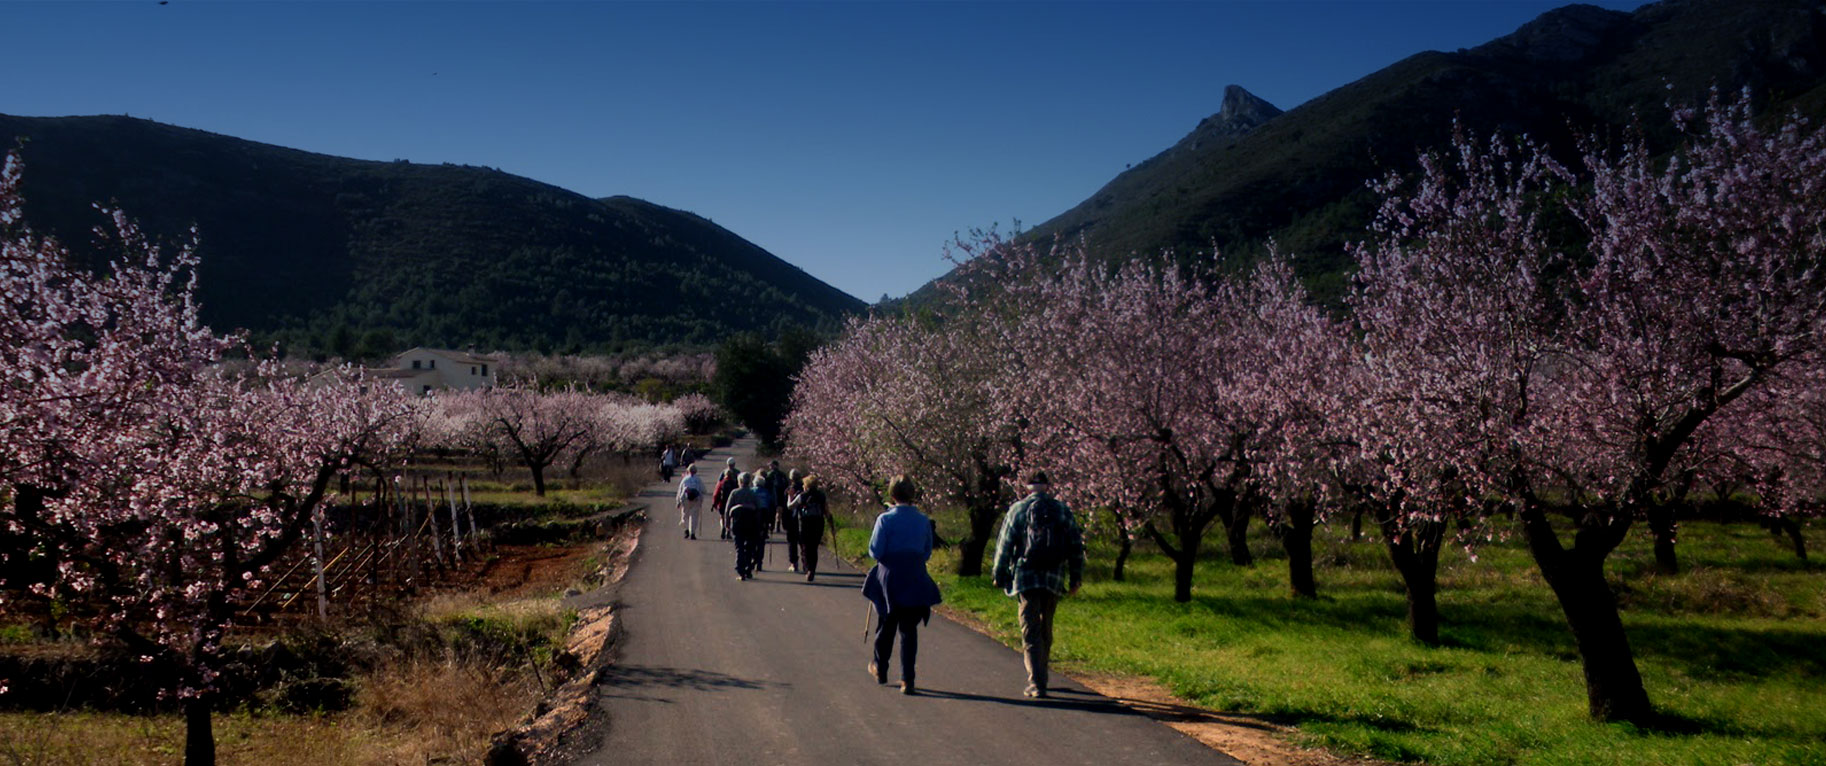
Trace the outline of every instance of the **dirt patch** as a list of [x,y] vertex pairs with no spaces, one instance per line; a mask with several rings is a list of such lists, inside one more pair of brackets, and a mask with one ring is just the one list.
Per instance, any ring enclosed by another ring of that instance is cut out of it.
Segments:
[[605,545],[598,543],[571,545],[503,545],[497,547],[489,564],[478,576],[477,586],[492,596],[508,598],[542,595],[556,592],[584,580],[590,573],[591,561]]
[[1070,677],[1095,691],[1251,766],[1382,766],[1382,762],[1363,758],[1339,756],[1323,750],[1298,747],[1286,741],[1292,733],[1292,728],[1250,716],[1220,713],[1188,705],[1156,682],[1143,678],[1074,671]]
[[[518,727],[495,736],[486,762],[494,766],[513,766],[561,762],[568,753],[573,733],[580,731],[592,713],[597,699],[594,689],[610,660],[618,623],[611,603],[599,598],[578,608],[578,620],[568,636],[566,651],[575,670],[542,702],[533,716]],[[625,575],[639,541],[641,524],[633,522],[620,524],[605,543],[588,546],[585,557],[570,557],[575,565],[595,560],[594,554],[601,553],[598,566],[584,578],[573,577],[565,583],[585,579],[603,589],[613,587]]]

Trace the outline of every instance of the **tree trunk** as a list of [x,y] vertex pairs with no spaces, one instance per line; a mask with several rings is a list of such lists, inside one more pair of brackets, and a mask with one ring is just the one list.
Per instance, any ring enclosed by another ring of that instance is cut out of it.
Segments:
[[1677,523],[1674,505],[1666,503],[1652,505],[1648,510],[1646,516],[1654,538],[1653,548],[1657,572],[1664,575],[1674,575],[1680,572],[1676,547]]
[[1176,522],[1174,533],[1180,544],[1176,546],[1152,525],[1147,525],[1145,529],[1164,553],[1175,563],[1174,580],[1174,601],[1185,603],[1191,601],[1193,577],[1205,527],[1188,523],[1183,525]]
[[1362,540],[1362,524],[1365,513],[1364,509],[1360,506],[1353,512],[1351,524],[1351,539],[1353,543]]
[[1786,535],[1797,558],[1803,561],[1808,560],[1805,538],[1801,526],[1794,519],[1786,517],[1771,518],[1765,522],[1771,532],[1778,540]]
[[546,489],[544,471],[545,465],[529,464],[529,468],[531,472],[536,496],[541,497],[545,496]]
[[972,508],[969,514],[970,531],[968,536],[960,542],[959,555],[956,564],[956,573],[960,576],[979,576],[983,574],[983,562],[987,547],[996,534],[995,523],[999,518],[1001,509],[995,505],[987,508]]
[[1198,540],[1192,540],[1187,542],[1186,548],[1171,557],[1175,563],[1174,578],[1174,601],[1182,603],[1187,603],[1191,600],[1194,571],[1198,555]]
[[1393,564],[1403,580],[1407,603],[1407,621],[1412,637],[1418,642],[1428,646],[1439,646],[1439,615],[1437,603],[1437,576],[1439,555],[1445,529],[1444,522],[1414,521],[1404,530],[1398,528],[1393,517],[1386,517],[1382,523],[1386,542]]
[[1247,531],[1252,511],[1246,502],[1238,501],[1234,505],[1231,513],[1223,519],[1230,558],[1234,565],[1246,567],[1253,566],[1254,560],[1247,544]]
[[1118,582],[1125,581],[1125,571],[1126,563],[1132,551],[1133,543],[1133,534],[1125,530],[1118,533],[1118,550],[1113,567],[1112,580]]
[[1563,548],[1543,509],[1529,503],[1522,511],[1524,536],[1538,567],[1559,601],[1581,655],[1591,718],[1601,721],[1646,722],[1653,712],[1623,626],[1615,598],[1604,576],[1604,561],[1620,542],[1629,525],[1628,514],[1608,517],[1600,513],[1585,513],[1573,548]]
[[1311,501],[1296,501],[1287,504],[1281,530],[1281,542],[1288,557],[1291,592],[1295,598],[1316,598],[1316,584],[1313,571],[1312,539],[1315,522],[1315,508]]
[[186,721],[186,733],[184,766],[213,766],[216,762],[216,751],[212,728],[210,700],[206,697],[196,697],[185,701],[184,706]]

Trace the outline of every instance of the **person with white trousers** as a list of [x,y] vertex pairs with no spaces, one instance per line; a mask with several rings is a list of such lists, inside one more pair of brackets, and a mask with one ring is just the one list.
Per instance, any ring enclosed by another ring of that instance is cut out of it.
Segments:
[[680,523],[684,530],[685,539],[697,539],[699,528],[699,521],[705,493],[703,483],[697,475],[697,467],[694,464],[687,466],[684,477],[680,480],[675,497],[680,513]]

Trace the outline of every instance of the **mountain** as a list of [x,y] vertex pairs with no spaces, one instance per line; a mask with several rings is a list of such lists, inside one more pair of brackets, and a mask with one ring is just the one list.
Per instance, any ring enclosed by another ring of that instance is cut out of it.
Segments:
[[89,232],[103,221],[91,203],[117,204],[157,238],[174,239],[196,226],[200,243],[199,287],[205,321],[217,329],[246,328],[261,340],[280,340],[293,350],[346,354],[380,353],[410,346],[555,351],[609,351],[669,344],[705,345],[742,331],[775,331],[788,326],[833,327],[865,305],[703,217],[628,197],[594,199],[485,167],[362,161],[305,152],[126,117],[23,118],[0,115],[0,141],[20,147],[27,219],[91,259],[97,256]]
[[[1797,109],[1816,117],[1826,114],[1826,3],[1818,0],[1669,0],[1626,13],[1577,4],[1548,12],[1509,35],[1469,50],[1419,53],[1283,113],[1234,85],[1226,89],[1222,108],[1174,146],[1117,176],[1082,203],[1030,231],[1031,238],[1083,237],[1093,252],[1114,260],[1171,249],[1185,258],[1216,245],[1233,266],[1251,262],[1273,238],[1321,300],[1333,303],[1342,295],[1350,268],[1343,245],[1362,236],[1376,203],[1363,184],[1388,172],[1413,170],[1419,151],[1448,143],[1455,117],[1476,135],[1494,130],[1532,134],[1562,151],[1573,146],[1575,131],[1619,132],[1634,122],[1661,147],[1672,147],[1665,102],[1703,103],[1707,87],[1752,88],[1764,112]],[[934,295],[929,285],[911,299]]]

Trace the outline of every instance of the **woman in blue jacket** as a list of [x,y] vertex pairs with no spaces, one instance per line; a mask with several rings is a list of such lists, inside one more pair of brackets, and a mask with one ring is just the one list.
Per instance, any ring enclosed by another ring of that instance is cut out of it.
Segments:
[[933,549],[932,521],[912,504],[917,494],[913,483],[907,476],[897,476],[889,483],[888,494],[895,505],[877,518],[869,543],[869,555],[877,561],[865,580],[863,595],[873,603],[879,619],[869,671],[878,683],[885,684],[895,635],[899,634],[901,645],[901,692],[914,695],[918,625],[929,620],[932,606],[942,601],[939,591],[925,568]]

